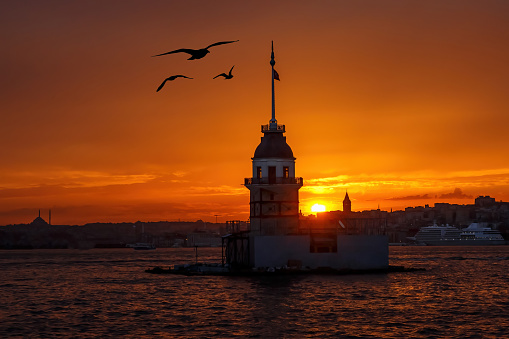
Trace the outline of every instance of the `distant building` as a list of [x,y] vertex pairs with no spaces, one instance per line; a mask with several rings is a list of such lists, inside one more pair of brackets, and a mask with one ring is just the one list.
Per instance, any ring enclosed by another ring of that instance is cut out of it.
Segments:
[[351,202],[348,195],[348,192],[346,192],[345,197],[343,201],[343,211],[348,213],[351,212]]
[[490,207],[496,204],[495,198],[491,198],[490,196],[480,196],[475,199],[475,205],[478,207]]
[[[39,209],[39,213],[38,217],[35,218],[30,225],[37,226],[47,226],[51,224],[47,222],[41,217],[41,213]],[[49,218],[51,218],[51,214],[49,214]]]

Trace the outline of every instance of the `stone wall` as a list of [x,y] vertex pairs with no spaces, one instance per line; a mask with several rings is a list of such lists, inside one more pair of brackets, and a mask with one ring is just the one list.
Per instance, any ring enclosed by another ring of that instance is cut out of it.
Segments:
[[291,235],[289,236],[253,236],[250,240],[250,251],[251,263],[253,267],[269,267],[300,266],[304,268],[308,267],[314,269],[327,267],[337,269],[355,269],[359,270],[370,269],[383,269],[388,267],[388,240],[387,236],[381,235],[376,236],[358,235],[336,235],[337,247],[336,252],[322,253],[312,253],[311,246],[311,239],[309,235]]

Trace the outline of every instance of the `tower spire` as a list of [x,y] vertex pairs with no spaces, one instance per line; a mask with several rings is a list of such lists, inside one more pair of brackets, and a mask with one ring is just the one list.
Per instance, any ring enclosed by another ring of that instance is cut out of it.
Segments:
[[275,117],[275,96],[274,75],[274,67],[275,63],[274,56],[273,42],[272,40],[271,51],[271,58],[270,63],[272,70],[271,74],[272,86],[272,117],[270,121],[270,129],[277,129],[277,121]]

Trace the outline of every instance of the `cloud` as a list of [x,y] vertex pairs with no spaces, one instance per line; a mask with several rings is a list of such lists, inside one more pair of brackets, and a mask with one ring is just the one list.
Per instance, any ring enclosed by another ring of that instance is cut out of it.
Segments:
[[337,176],[331,177],[319,178],[307,179],[306,182],[307,185],[322,185],[326,184],[337,185],[343,184],[349,180],[349,176],[345,175],[339,175]]
[[232,195],[248,196],[248,190],[244,187],[234,187],[226,185],[215,186],[209,185],[211,186],[192,186],[186,189],[187,193],[194,196],[234,196]]
[[25,189],[39,187],[59,186],[63,188],[100,187],[112,185],[127,185],[152,182],[161,176],[150,173],[143,173],[123,174],[98,171],[76,170],[57,169],[39,169],[28,171],[1,171],[0,189]]
[[187,175],[189,173],[185,171],[181,171],[179,170],[177,171],[172,172],[173,175],[177,177],[181,178]]
[[396,201],[405,200],[418,200],[427,199],[431,199],[431,197],[427,194],[424,194],[420,195],[413,195],[400,197],[396,197],[385,199],[388,200],[392,200]]
[[464,194],[460,188],[455,188],[453,192],[451,193],[446,193],[439,196],[440,199],[473,199],[473,196],[465,194]]

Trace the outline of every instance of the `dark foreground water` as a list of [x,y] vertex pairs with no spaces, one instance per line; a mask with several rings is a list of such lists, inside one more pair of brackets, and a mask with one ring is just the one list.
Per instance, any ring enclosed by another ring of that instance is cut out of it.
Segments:
[[[509,336],[509,246],[489,247],[394,247],[390,249],[390,264],[427,268],[425,272],[338,276],[238,277],[151,275],[143,272],[146,268],[184,262],[193,263],[195,259],[194,249],[158,249],[154,251],[135,251],[130,249],[0,251],[0,337],[175,337],[226,338],[230,337],[281,338],[411,338],[441,338],[446,337],[469,338],[500,338]],[[220,261],[221,249],[202,249],[198,252],[200,261]]]

